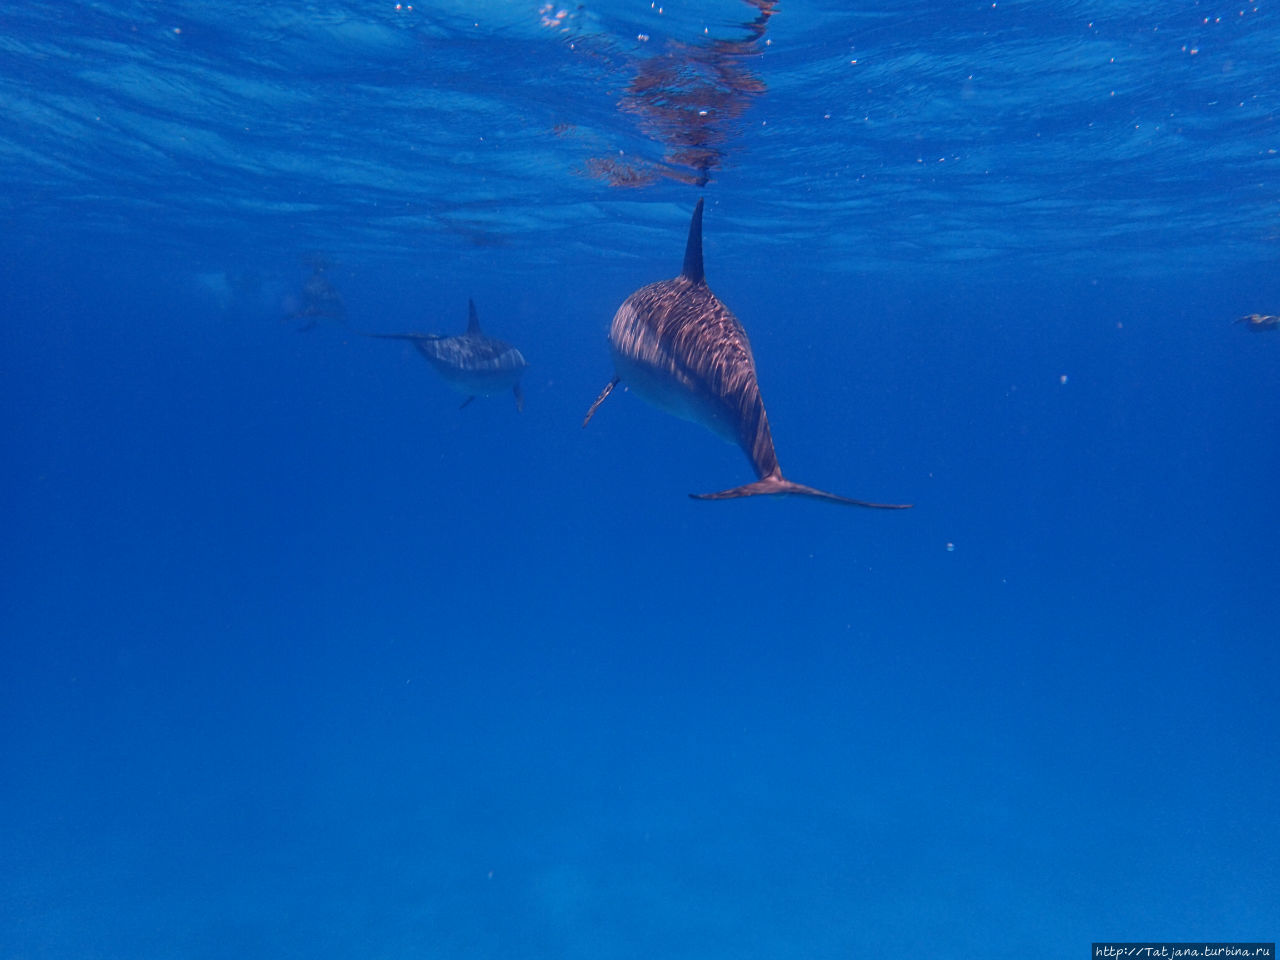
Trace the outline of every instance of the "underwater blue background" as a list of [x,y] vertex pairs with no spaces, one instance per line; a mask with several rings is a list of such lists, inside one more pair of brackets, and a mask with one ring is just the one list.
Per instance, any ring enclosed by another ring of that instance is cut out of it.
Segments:
[[[781,0],[761,33],[743,33],[767,3],[423,4],[17,3],[0,14],[0,395],[4,409],[0,488],[0,958],[442,957],[617,958],[1083,957],[1092,940],[1275,940],[1280,929],[1280,652],[1280,333],[1232,324],[1243,313],[1280,313],[1280,17],[1270,5],[1023,3],[828,5]],[[688,497],[753,479],[741,451],[618,390],[583,431],[585,409],[612,374],[605,336],[614,309],[635,288],[679,271],[689,213],[704,195],[707,280],[749,331],[780,459],[790,478],[853,497],[915,503],[909,512],[858,511],[795,499],[691,502]],[[672,130],[623,107],[642,67],[746,37],[750,83],[730,90],[705,188],[670,146]],[[461,333],[472,296],[485,329],[528,357],[523,414],[506,394],[465,407],[408,344],[364,338],[360,331]],[[347,320],[303,332],[289,315],[317,254],[346,303]]]

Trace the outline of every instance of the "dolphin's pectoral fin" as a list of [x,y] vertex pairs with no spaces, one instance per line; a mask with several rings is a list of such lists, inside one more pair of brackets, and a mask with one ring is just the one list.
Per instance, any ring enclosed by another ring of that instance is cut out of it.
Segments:
[[518,382],[513,385],[513,391],[518,412],[523,412],[524,401],[524,397],[521,386]]
[[606,386],[590,407],[582,423],[582,427],[585,428],[597,409],[610,394],[618,383],[620,378],[615,376]]
[[460,405],[458,409],[462,409],[469,405],[476,397],[472,395],[466,398]]
[[761,495],[782,496],[792,495],[803,496],[845,505],[879,509],[906,509],[913,505],[907,504],[887,504],[851,499],[790,481],[778,475],[764,478],[755,482],[719,492],[704,494],[689,494],[691,498],[701,500],[723,500]]
[[363,336],[371,338],[397,340],[402,340],[415,342],[422,341],[437,341],[445,338],[441,334],[425,334],[419,333],[397,334],[379,333],[363,331],[354,331]]

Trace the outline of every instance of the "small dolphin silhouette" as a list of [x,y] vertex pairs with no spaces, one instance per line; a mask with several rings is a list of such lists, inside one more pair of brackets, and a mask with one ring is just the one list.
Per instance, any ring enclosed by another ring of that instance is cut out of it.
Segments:
[[514,394],[518,411],[523,411],[523,395],[519,379],[528,365],[520,351],[509,343],[486,336],[480,328],[474,302],[468,299],[468,325],[465,334],[454,336],[412,333],[408,334],[388,334],[366,333],[370,337],[411,341],[451,387],[467,396],[460,407],[465,407],[478,395],[489,396],[510,388]]
[[1276,329],[1280,329],[1280,316],[1259,314],[1255,313],[1241,317],[1234,322],[1244,324],[1249,328],[1256,331]]
[[905,509],[910,504],[884,504],[852,499],[786,480],[779,466],[757,380],[752,351],[745,331],[736,316],[714,295],[705,281],[702,253],[703,199],[699,199],[691,220],[682,273],[676,278],[647,285],[630,295],[614,314],[609,337],[616,373],[583,418],[583,428],[621,379],[645,400],[677,416],[702,424],[744,450],[759,480],[717,493],[689,495],[695,499],[718,500],[760,495],[802,495],[840,504],[883,509]]

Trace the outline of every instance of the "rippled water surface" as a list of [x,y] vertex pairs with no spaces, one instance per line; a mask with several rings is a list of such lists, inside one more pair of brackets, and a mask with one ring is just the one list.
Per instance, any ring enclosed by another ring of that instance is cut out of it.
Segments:
[[[22,5],[6,13],[2,99],[7,119],[0,146],[8,215],[24,236],[38,235],[51,218],[128,240],[131,230],[222,247],[238,241],[277,252],[298,241],[348,254],[408,258],[465,244],[512,247],[522,260],[549,264],[589,251],[630,252],[647,226],[674,224],[687,195],[677,184],[698,175],[671,144],[700,125],[713,141],[712,195],[727,207],[728,242],[738,256],[767,256],[798,242],[822,245],[824,262],[857,269],[991,260],[1149,271],[1173,255],[1199,265],[1218,258],[1261,264],[1272,260],[1277,236],[1277,88],[1271,67],[1278,26],[1266,5],[1030,3],[878,6],[837,13],[813,3],[556,6],[530,3],[265,5],[228,3]],[[636,92],[657,74],[658,89]]]

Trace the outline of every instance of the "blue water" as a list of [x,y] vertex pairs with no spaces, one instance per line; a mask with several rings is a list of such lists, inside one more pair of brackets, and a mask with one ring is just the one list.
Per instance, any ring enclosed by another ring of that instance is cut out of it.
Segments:
[[[280,5],[107,0],[76,5],[12,3],[0,15],[0,394],[4,410],[0,474],[0,958],[619,958],[1084,957],[1092,940],[1275,940],[1280,929],[1280,652],[1280,333],[1232,323],[1244,313],[1280,314],[1280,16],[1271,4],[1019,2],[822,7],[807,0],[559,6],[516,2]],[[609,378],[608,321],[629,292],[678,272],[690,210],[705,195],[707,280],[749,330],[781,462],[792,479],[863,499],[916,503],[890,514],[785,498],[700,504],[686,497],[754,479],[741,451],[618,390],[582,431],[584,411]],[[461,401],[407,343],[362,338],[360,331],[461,333],[470,296],[486,329],[528,357],[523,414],[508,395]],[[315,261],[347,309],[309,331],[293,316]]]

